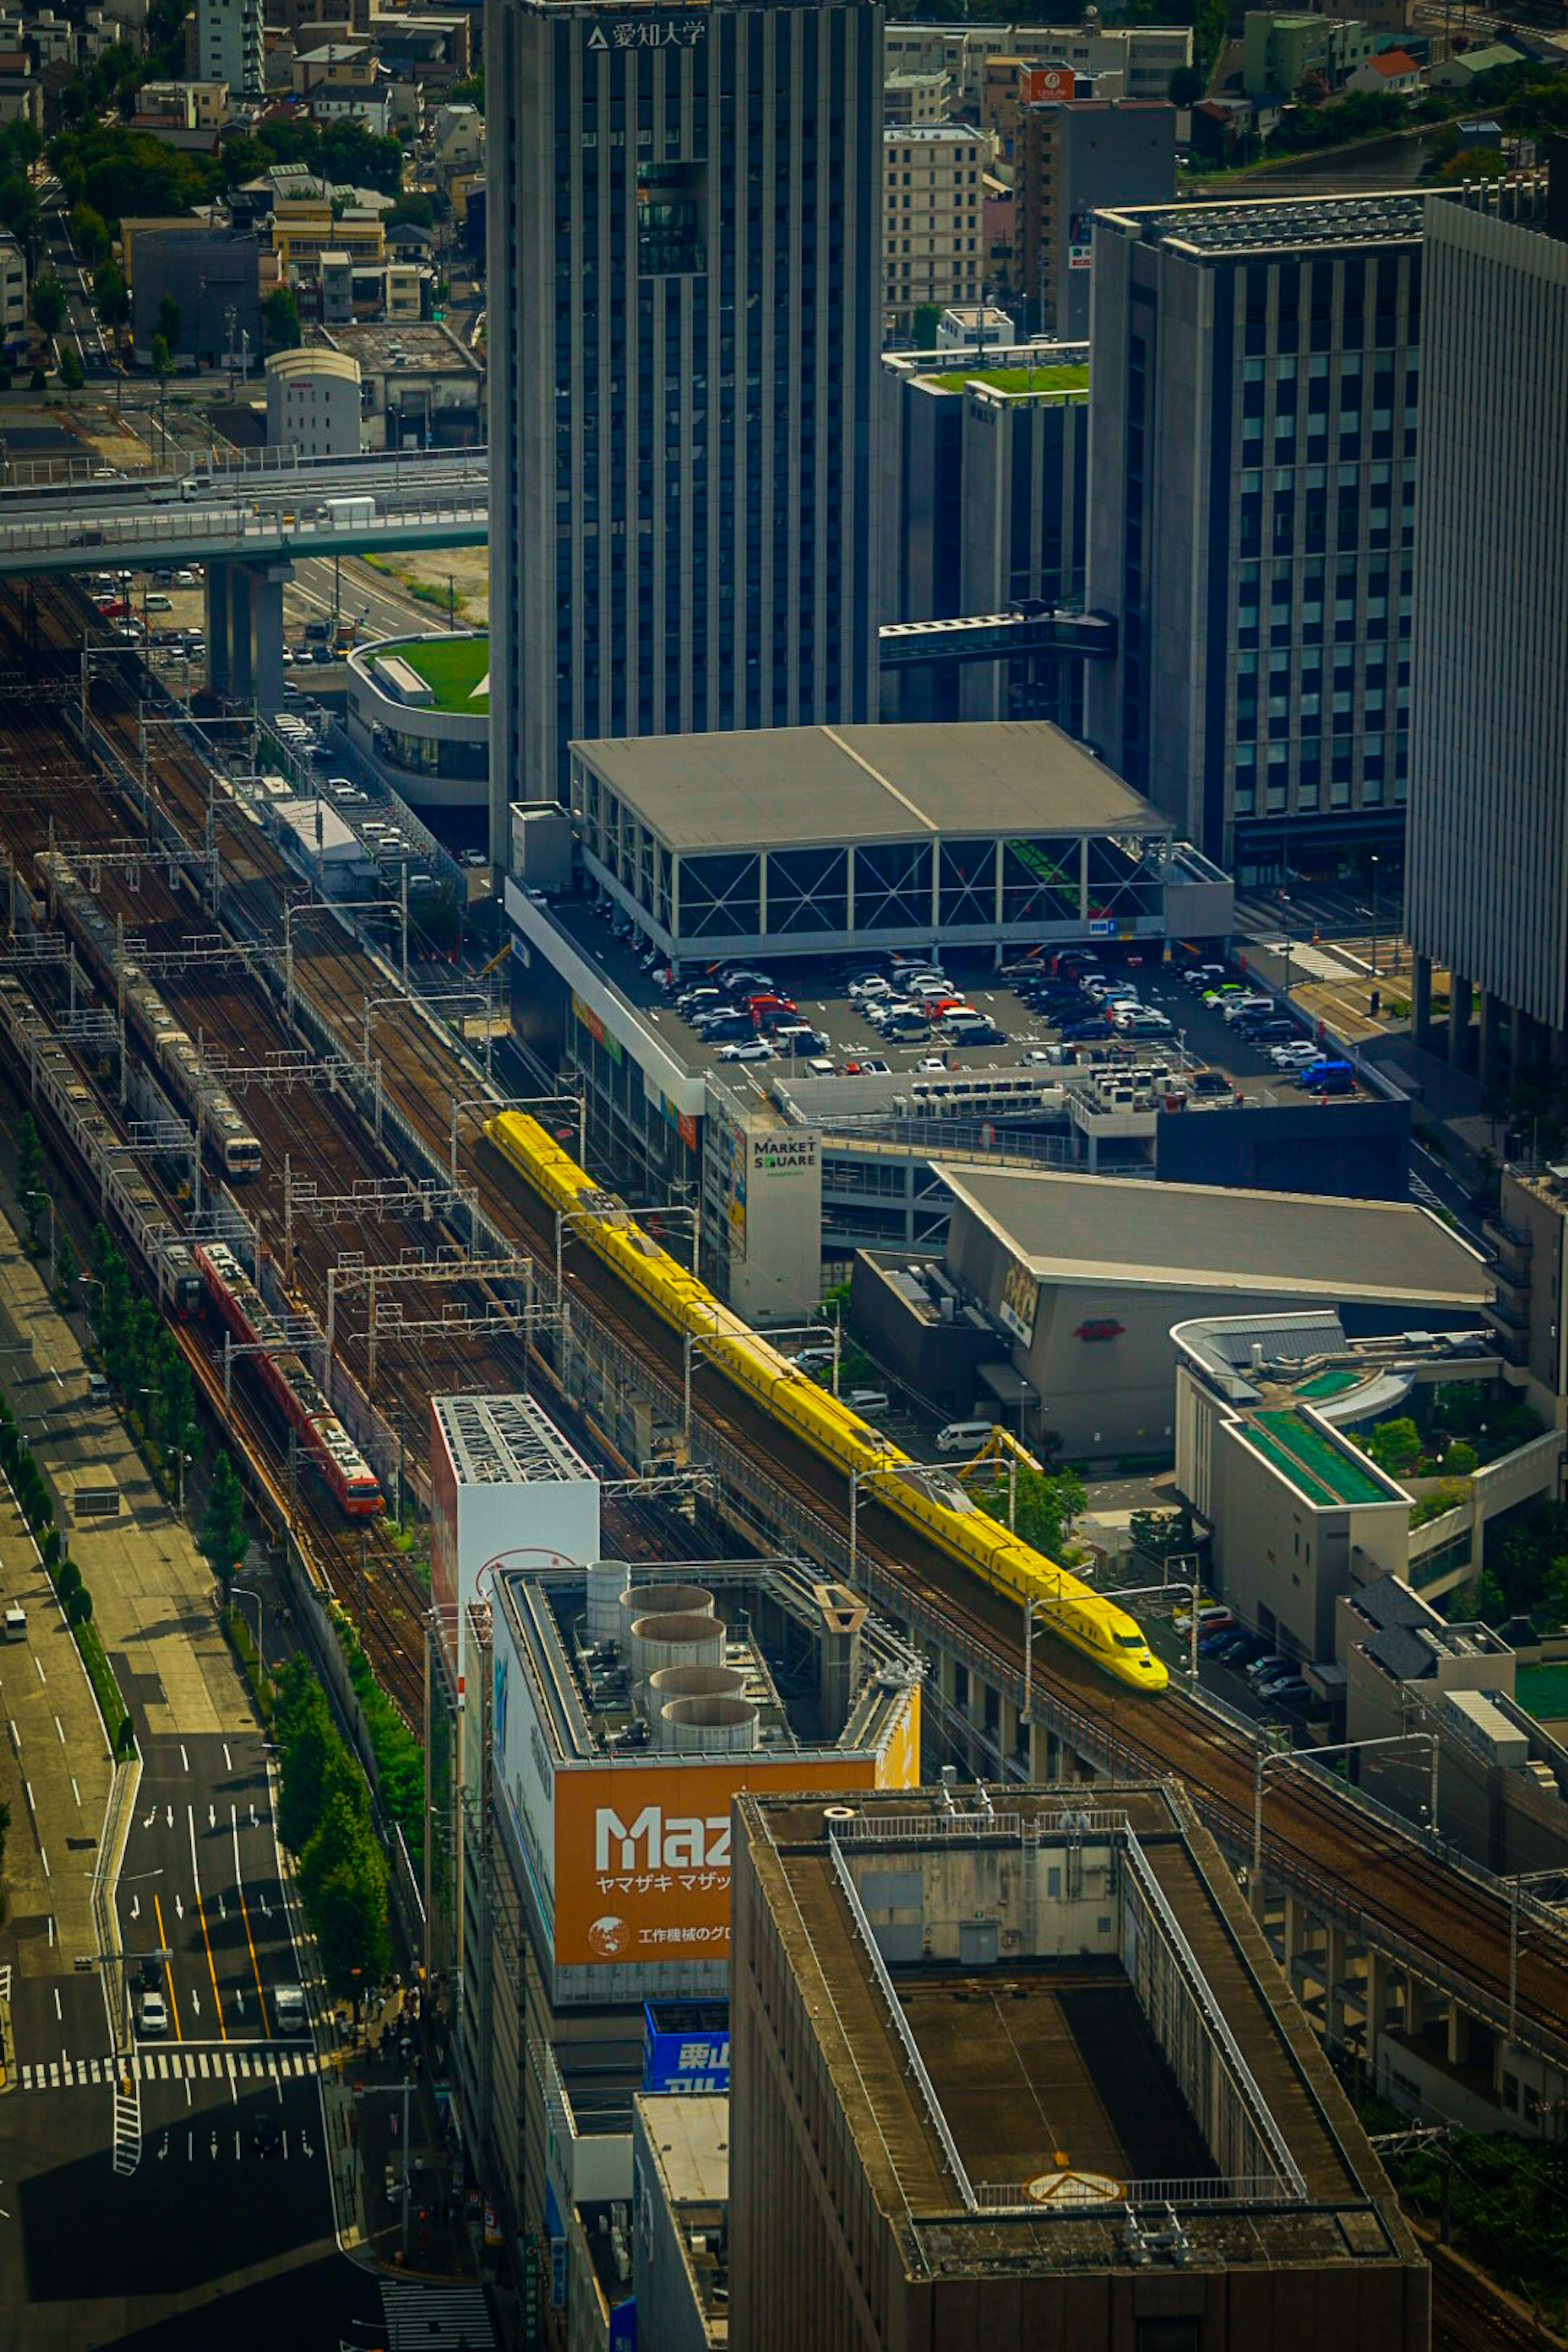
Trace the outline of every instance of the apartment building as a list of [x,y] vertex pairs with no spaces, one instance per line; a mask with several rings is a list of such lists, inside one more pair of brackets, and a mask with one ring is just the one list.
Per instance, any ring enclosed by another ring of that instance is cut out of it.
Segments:
[[907,336],[918,308],[973,304],[984,292],[983,181],[990,146],[970,125],[934,124],[884,131],[884,301],[890,332]]

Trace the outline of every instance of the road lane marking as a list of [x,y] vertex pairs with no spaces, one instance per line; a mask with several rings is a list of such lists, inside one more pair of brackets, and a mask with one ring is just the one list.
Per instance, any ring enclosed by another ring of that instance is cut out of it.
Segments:
[[184,1744],[181,1742],[180,1752],[183,1769],[188,1773],[190,1769],[187,1753]]
[[214,1958],[207,1928],[200,1884],[195,1828],[194,1809],[188,1805],[187,1810],[191,1852],[196,1904],[209,1969],[220,2036],[226,2042],[226,2026],[224,2021]]
[[75,1776],[71,1776],[70,1783],[77,1806],[79,1811],[81,1804],[81,1800],[79,1787]]
[[267,2017],[266,1999],[261,1981],[244,1891],[237,1837],[237,1809],[231,1803],[231,1828],[233,1838],[237,1891],[261,2012],[262,2024],[265,2031]]
[[[180,2020],[178,2005],[174,1988],[171,1962],[165,1958],[164,1969],[170,2010],[177,2040],[184,2040]],[[160,1948],[166,1951],[169,1948],[162,1915],[160,1896],[154,1892],[154,1906]]]
[[60,1991],[58,1986],[54,1990],[54,1996],[57,2011],[57,2020],[63,2022],[63,2012]]
[[228,1744],[226,1740],[223,1744],[223,1751],[225,1761],[226,1770],[232,1771],[233,1768]]
[[58,1712],[54,1717],[58,1733],[62,1745],[66,1745],[66,1736]]
[[41,1685],[47,1681],[43,1665],[35,1654],[33,1659]]

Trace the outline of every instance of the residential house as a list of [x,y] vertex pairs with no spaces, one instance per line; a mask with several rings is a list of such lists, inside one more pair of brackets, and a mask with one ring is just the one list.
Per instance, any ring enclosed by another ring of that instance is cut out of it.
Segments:
[[27,120],[42,133],[43,124],[43,92],[41,84],[33,70],[32,60],[25,49],[0,50],[0,124]]
[[1452,89],[1463,91],[1489,74],[1526,63],[1522,51],[1504,42],[1496,42],[1452,55],[1430,69],[1427,81],[1434,89]]
[[1365,93],[1387,92],[1412,100],[1420,94],[1422,88],[1422,70],[1414,58],[1402,47],[1379,51],[1349,77],[1345,86],[1349,90]]

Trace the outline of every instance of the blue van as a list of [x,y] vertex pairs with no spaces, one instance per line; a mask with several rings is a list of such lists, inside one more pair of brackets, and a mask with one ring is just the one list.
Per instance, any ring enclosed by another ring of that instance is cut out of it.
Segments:
[[1351,1092],[1355,1085],[1355,1072],[1348,1061],[1323,1059],[1310,1065],[1300,1072],[1297,1082],[1303,1090],[1322,1094],[1342,1094]]

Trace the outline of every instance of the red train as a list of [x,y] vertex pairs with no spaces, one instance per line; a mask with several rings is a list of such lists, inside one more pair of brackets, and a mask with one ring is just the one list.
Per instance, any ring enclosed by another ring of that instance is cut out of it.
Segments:
[[303,1358],[288,1346],[282,1328],[230,1249],[221,1243],[205,1242],[191,1244],[207,1292],[225,1323],[243,1345],[267,1344],[267,1352],[251,1359],[268,1391],[332,1490],[341,1507],[351,1516],[374,1516],[384,1507],[378,1481],[334,1415]]

